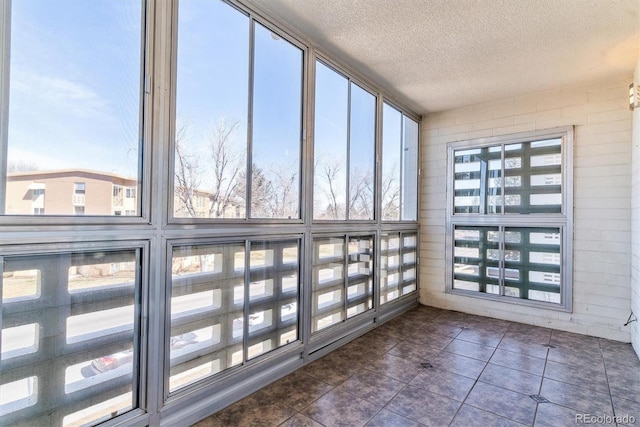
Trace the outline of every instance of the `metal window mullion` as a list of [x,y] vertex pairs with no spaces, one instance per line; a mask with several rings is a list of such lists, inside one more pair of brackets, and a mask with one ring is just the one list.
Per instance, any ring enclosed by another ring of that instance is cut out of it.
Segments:
[[348,89],[347,121],[347,130],[346,165],[346,195],[345,218],[348,222],[350,220],[351,196],[350,188],[351,176],[351,153],[350,149],[351,141],[351,92],[352,84],[350,79],[347,79]]
[[506,210],[506,198],[505,194],[506,184],[505,169],[506,169],[505,165],[506,161],[505,150],[505,144],[501,144],[501,177],[500,181],[501,187],[500,186],[501,198],[501,214],[505,216]]
[[0,3],[0,104],[0,214],[5,214],[5,206],[7,178],[8,128],[9,120],[10,71],[11,7],[11,0],[5,0]]
[[249,324],[250,285],[250,264],[251,244],[251,240],[245,240],[245,264],[244,281],[243,304],[243,358],[242,365],[244,365],[248,359]]
[[[499,280],[499,295],[504,297],[505,293],[505,226],[499,226]],[[504,214],[504,208],[503,211]]]
[[349,243],[350,235],[347,233],[344,238],[344,248],[343,246],[344,254],[344,266],[343,273],[344,277],[343,298],[343,321],[347,321],[348,302],[347,293],[348,295],[349,279],[348,269],[349,267]]
[[253,18],[249,18],[249,59],[248,64],[249,68],[248,77],[248,97],[247,120],[246,163],[245,186],[245,220],[252,218],[251,203],[252,205],[252,173],[253,133],[253,115],[254,93],[255,77],[254,79],[255,65],[255,28],[256,22]]
[[404,134],[403,130],[404,126],[404,114],[401,113],[400,132],[400,143],[398,148],[400,152],[399,180],[399,196],[398,200],[399,206],[398,215],[398,221],[402,221],[404,211],[403,207],[404,179],[404,168],[406,157],[404,147]]

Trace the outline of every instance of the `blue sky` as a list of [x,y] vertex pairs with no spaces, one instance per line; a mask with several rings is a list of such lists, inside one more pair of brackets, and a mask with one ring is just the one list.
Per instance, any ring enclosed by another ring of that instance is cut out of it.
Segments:
[[12,1],[9,131],[8,160],[34,163],[41,169],[76,168],[93,169],[133,176],[137,175],[138,164],[141,28],[141,2],[133,0],[127,1],[95,0],[89,1],[67,0],[46,2],[34,0]]

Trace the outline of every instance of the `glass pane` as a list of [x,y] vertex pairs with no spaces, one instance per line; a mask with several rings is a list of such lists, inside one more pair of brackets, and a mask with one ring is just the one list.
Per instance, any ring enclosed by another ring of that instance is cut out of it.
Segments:
[[499,231],[497,227],[482,227],[456,226],[454,232],[454,256],[453,289],[471,290],[486,293],[499,293],[499,260],[494,255],[500,250],[500,244],[497,238]]
[[316,71],[314,162],[314,219],[346,220],[346,191],[348,108],[349,87],[347,79],[321,63],[316,62]]
[[249,18],[232,7],[221,1],[208,1],[180,0],[179,7],[177,62],[174,185],[174,216],[193,218],[245,218],[246,201],[246,171],[249,55]]
[[402,240],[402,268],[403,272],[402,279],[402,285],[401,294],[404,295],[408,294],[417,290],[417,249],[418,243],[417,234],[411,233],[403,233]]
[[248,329],[249,333],[248,359],[250,359],[298,339],[298,295],[299,283],[298,240],[279,242],[252,242],[250,256],[249,315]]
[[251,174],[251,218],[299,218],[300,168],[300,152],[302,128],[302,76],[303,54],[301,50],[261,25],[255,24],[254,86],[253,109],[253,158]]
[[417,220],[417,214],[418,208],[417,204],[418,196],[418,175],[419,159],[418,144],[419,138],[418,131],[419,127],[417,122],[403,115],[404,130],[403,145],[403,165],[402,188],[402,220],[409,220],[413,221]]
[[501,185],[501,152],[500,147],[487,147],[479,149],[463,150],[455,150],[454,155],[454,213],[474,213],[487,214],[501,213]]
[[561,139],[557,139],[531,142],[519,144],[512,144],[505,146],[505,185],[505,207],[507,213],[562,213],[562,176]]
[[384,102],[383,109],[383,129],[382,142],[383,146],[382,161],[382,184],[381,188],[382,208],[382,220],[395,221],[400,219],[400,189],[401,181],[400,176],[401,172],[402,114],[397,110]]
[[561,241],[560,228],[520,228],[510,227],[505,229],[509,233],[517,234],[521,236],[517,241],[505,242],[505,284],[509,287],[505,289],[505,295],[520,298],[561,304]]
[[352,83],[351,88],[350,110],[349,169],[349,219],[373,220],[374,214],[373,210],[375,146],[375,137],[376,97]]
[[345,239],[341,237],[332,237],[330,238],[316,238],[313,242],[312,316],[312,332],[318,331],[344,320],[344,299],[345,273],[344,269],[345,261]]
[[373,236],[360,236],[358,237],[350,237],[348,247],[348,266],[346,290],[347,298],[346,317],[349,318],[355,316],[373,308]]
[[169,388],[171,392],[222,371],[243,362],[245,248],[243,242],[213,245],[174,247],[172,259],[171,316],[171,336],[169,345],[170,367]]
[[[94,424],[110,419],[137,407],[139,358],[140,314],[139,303],[136,299],[140,292],[139,253],[135,250],[6,257],[2,279],[3,294],[2,303],[2,354],[3,370],[0,379],[0,413],[7,425]],[[66,408],[74,408],[71,415]]]
[[400,297],[401,268],[400,249],[400,233],[386,233],[381,236],[380,259],[380,304],[384,304]]
[[[3,214],[18,215],[140,215],[139,190],[141,85],[142,3],[138,0],[80,2],[71,0],[48,1],[36,0],[22,0],[11,3],[10,68],[6,176],[1,176],[4,207]],[[133,197],[116,198],[111,194],[115,186],[135,191]]]

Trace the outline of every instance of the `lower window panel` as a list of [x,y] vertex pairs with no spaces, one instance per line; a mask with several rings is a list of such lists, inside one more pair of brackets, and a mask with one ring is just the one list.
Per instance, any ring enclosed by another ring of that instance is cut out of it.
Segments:
[[500,227],[460,226],[454,227],[453,264],[453,289],[470,291],[557,304],[561,304],[562,286],[561,277],[561,227]]
[[380,261],[381,265],[380,274],[380,304],[383,305],[395,300],[403,296],[417,291],[417,234],[414,232],[389,232],[381,234]]
[[373,279],[374,237],[370,235],[358,236],[314,237],[313,242],[312,315],[312,322],[311,329],[313,333],[343,322],[347,319],[363,313],[373,308]]
[[2,278],[2,373],[0,377],[0,417],[10,425],[18,424],[37,425],[47,424],[68,426],[97,424],[138,407],[140,312],[140,263],[141,249],[113,250],[5,257]]
[[298,339],[299,273],[299,239],[281,241],[259,241],[223,243],[174,247],[172,252],[171,333],[169,346],[170,362],[169,392],[173,392],[201,380],[212,376]]

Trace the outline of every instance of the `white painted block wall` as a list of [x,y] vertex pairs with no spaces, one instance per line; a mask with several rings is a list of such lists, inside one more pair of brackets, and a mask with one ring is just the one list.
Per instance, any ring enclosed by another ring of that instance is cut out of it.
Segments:
[[[628,108],[628,87],[632,76],[622,76],[616,78],[536,93],[427,115],[422,120],[422,150],[420,288],[421,304],[629,342],[632,328],[623,326],[630,313],[631,247],[631,161],[632,115]],[[574,257],[573,312],[567,313],[445,293],[446,144],[456,141],[557,127],[575,125],[574,156]],[[635,190],[640,196],[640,187]]]
[[[632,143],[632,199],[631,203],[632,207],[631,218],[631,241],[632,245],[631,254],[631,308],[635,316],[638,320],[630,324],[631,328],[631,341],[636,352],[640,356],[640,249],[640,109],[634,109],[632,123],[633,128]],[[636,85],[640,84],[640,61],[639,59],[635,72],[634,81]]]

